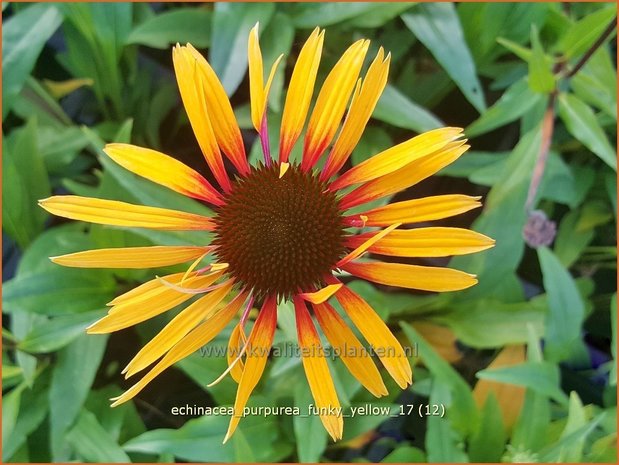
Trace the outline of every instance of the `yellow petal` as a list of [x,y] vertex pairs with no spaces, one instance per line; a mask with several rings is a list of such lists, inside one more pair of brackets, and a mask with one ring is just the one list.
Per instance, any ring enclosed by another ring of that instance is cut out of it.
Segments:
[[100,224],[129,227],[137,227],[164,230],[212,230],[215,226],[210,218],[199,215],[161,208],[136,205],[118,201],[67,195],[68,196],[55,196],[39,201],[39,205],[52,214],[66,218]]
[[234,317],[247,297],[248,292],[241,292],[230,303],[195,328],[181,340],[145,375],[133,386],[120,396],[114,399],[113,407],[121,404],[135,397],[146,385],[167,368],[191,354],[214,339]]
[[343,431],[343,418],[341,412],[341,408],[329,369],[324,351],[320,343],[320,339],[312,320],[303,300],[297,297],[294,300],[298,341],[304,368],[310,389],[320,416],[321,422],[334,441],[341,439]]
[[322,51],[324,32],[317,27],[312,33],[302,48],[293,71],[289,85],[282,116],[280,139],[279,162],[287,162],[291,151],[302,131],[311,100]]
[[420,321],[413,323],[415,329],[433,348],[443,359],[452,364],[460,361],[463,357],[463,352],[459,349],[456,335],[450,328],[426,321]]
[[259,24],[257,22],[250,32],[248,42],[248,57],[250,88],[251,118],[256,131],[261,132],[263,119],[266,111],[269,91],[277,67],[283,56],[281,54],[272,66],[266,86],[263,85],[263,65],[262,56],[259,44],[258,33]]
[[470,147],[461,141],[456,141],[449,144],[442,149],[432,154],[416,160],[396,171],[365,183],[343,197],[339,204],[342,209],[348,209],[361,204],[396,193],[421,181],[434,174],[460,157]]
[[444,195],[434,196],[397,202],[373,209],[363,213],[366,217],[365,222],[365,226],[386,226],[393,223],[400,222],[404,224],[429,221],[441,219],[460,214],[481,206],[479,199],[482,197],[473,197],[457,194],[452,195]]
[[321,180],[327,180],[343,166],[357,144],[386,84],[387,80],[390,62],[390,53],[384,60],[384,52],[381,46],[368,70],[361,86],[353,94],[351,105],[340,132],[329,155],[321,176]]
[[210,247],[186,246],[151,246],[147,247],[129,247],[92,250],[63,255],[50,258],[53,262],[63,266],[83,268],[153,268],[183,263],[200,257],[209,251]]
[[327,301],[335,292],[337,292],[342,285],[341,283],[337,284],[328,285],[319,290],[315,292],[304,293],[300,293],[299,296],[305,300],[315,304],[320,304]]
[[174,318],[152,339],[147,343],[129,363],[123,371],[127,378],[147,367],[159,358],[184,337],[212,312],[215,308],[229,293],[234,282],[231,278],[221,286],[202,297],[182,311]]
[[275,297],[268,297],[265,301],[259,313],[248,339],[247,355],[243,372],[237,391],[234,407],[234,414],[230,422],[228,430],[224,439],[224,443],[230,438],[236,429],[243,414],[244,408],[253,390],[258,383],[261,377],[265,367],[272,344],[277,322],[277,305]]
[[[386,237],[381,238],[368,248],[370,252],[384,255],[406,257],[438,257],[469,254],[485,250],[494,246],[494,240],[482,234],[467,229],[444,227],[429,227],[394,231]],[[347,247],[357,247],[374,237],[372,233],[365,233],[360,235],[349,237],[347,241]]]
[[[229,191],[231,187],[230,181],[226,172],[213,125],[209,113],[212,109],[207,109],[207,104],[205,96],[202,74],[199,70],[199,64],[188,49],[177,44],[173,49],[173,62],[178,85],[182,100],[194,133],[207,163],[219,184],[225,191]],[[213,119],[217,119],[217,113],[213,113]]]
[[369,46],[370,40],[359,40],[347,49],[333,68],[325,80],[317,99],[309,122],[304,144],[302,167],[306,171],[313,167],[320,156],[331,142],[340,124],[356,82]]
[[[112,301],[113,307],[109,310],[107,315],[87,328],[88,334],[100,334],[109,333],[135,325],[169,310],[190,299],[193,295],[189,293],[183,293],[166,286],[156,279],[142,285],[122,295]],[[183,282],[183,287],[190,289],[201,289],[209,286],[221,276],[223,272],[218,272],[205,275],[196,275],[195,273]],[[184,273],[179,273],[165,277],[169,282],[180,283]]]
[[378,398],[388,394],[387,390],[376,366],[373,361],[369,351],[365,348],[333,307],[327,303],[313,305],[314,311],[319,324],[332,347],[349,370],[352,375],[369,391]]
[[212,115],[211,122],[218,144],[240,173],[246,175],[249,171],[249,165],[246,156],[242,136],[231,105],[224,88],[216,74],[207,61],[191,44],[187,44],[186,49],[192,56],[202,78],[203,94],[209,114]]
[[336,295],[337,300],[363,336],[370,344],[386,369],[400,387],[404,390],[412,381],[412,370],[400,343],[391,332],[387,326],[371,307],[362,298],[344,285]]
[[184,195],[218,205],[223,203],[221,196],[213,186],[200,174],[181,162],[160,152],[128,144],[107,144],[103,151],[118,164],[138,175],[171,189]]
[[400,264],[398,263],[369,262],[367,263],[349,263],[341,268],[353,275],[376,283],[406,288],[438,292],[462,290],[477,284],[475,276],[458,270],[447,268]]
[[[488,396],[492,393],[496,399],[502,412],[503,421],[507,429],[511,429],[520,415],[521,409],[524,402],[525,388],[521,386],[482,379],[476,382],[476,384],[473,390],[473,396],[480,409],[485,403]],[[487,369],[492,369],[511,366],[521,364],[525,362],[525,349],[523,345],[509,345],[504,347],[492,362],[488,365]]]
[[349,170],[333,182],[330,187],[331,190],[338,190],[351,185],[368,181],[393,173],[414,161],[432,154],[442,149],[462,135],[462,128],[447,127],[429,131],[415,137],[375,155]]
[[[237,324],[231,333],[228,345],[227,360],[229,366],[237,359],[240,354],[245,343],[244,337],[242,333],[242,329],[240,324]],[[244,363],[242,359],[238,359],[230,371],[231,376],[237,384],[240,382],[244,368]]]
[[[401,225],[401,223],[396,223],[377,233],[373,231],[367,234],[349,237],[346,245],[349,247],[354,247],[356,248],[336,263],[336,267],[341,267],[346,264],[362,255],[366,251],[372,247],[376,243],[389,234],[393,232],[394,229]],[[361,238],[361,240],[356,240],[357,238]]]

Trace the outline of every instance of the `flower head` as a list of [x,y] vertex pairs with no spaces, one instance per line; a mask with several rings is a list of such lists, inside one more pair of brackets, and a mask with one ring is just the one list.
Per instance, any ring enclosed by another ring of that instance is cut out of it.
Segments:
[[[409,228],[405,225],[450,217],[480,206],[479,198],[462,195],[442,195],[404,201],[367,209],[364,204],[388,196],[424,180],[461,156],[467,150],[461,129],[447,127],[416,136],[374,156],[338,176],[360,138],[387,81],[390,55],[379,49],[362,78],[361,71],[370,43],[361,39],[349,47],[325,79],[307,123],[301,161],[290,161],[290,154],[306,125],[325,34],[316,27],[302,48],[291,78],[283,112],[277,160],[271,154],[266,111],[270,86],[281,56],[272,66],[265,85],[257,24],[250,34],[248,46],[252,122],[260,139],[265,161],[250,167],[246,156],[241,133],[225,91],[209,64],[191,45],[174,47],[173,58],[180,93],[199,145],[218,186],[214,186],[193,169],[157,151],[126,144],[109,144],[103,149],[110,158],[132,172],[182,194],[209,204],[215,212],[212,217],[94,198],[60,195],[39,201],[42,207],[55,215],[99,224],[167,230],[201,230],[213,232],[214,240],[203,246],[158,246],[92,250],[52,258],[58,264],[75,267],[146,268],[193,262],[186,272],[159,277],[115,298],[107,315],[89,327],[88,333],[110,333],[144,321],[199,296],[176,316],[128,363],[124,371],[127,377],[151,367],[135,385],[114,400],[114,406],[132,399],[159,373],[212,340],[226,326],[235,321],[229,344],[228,371],[239,384],[227,438],[235,431],[247,401],[264,371],[276,328],[278,301],[293,301],[304,369],[323,424],[334,440],[342,438],[343,417],[328,409],[341,406],[321,345],[316,323],[356,379],[377,397],[388,393],[371,355],[329,300],[334,298],[371,347],[391,349],[376,352],[385,369],[402,389],[412,383],[412,370],[399,342],[370,305],[343,283],[339,276],[341,271],[380,284],[438,292],[465,289],[477,283],[474,276],[458,270],[365,259],[366,252],[390,257],[434,257],[472,253],[492,247],[494,241],[471,230],[443,227]],[[254,302],[261,308],[250,331],[246,329]],[[225,156],[238,173],[233,179],[224,166]],[[207,254],[214,258],[209,266],[198,267]]]

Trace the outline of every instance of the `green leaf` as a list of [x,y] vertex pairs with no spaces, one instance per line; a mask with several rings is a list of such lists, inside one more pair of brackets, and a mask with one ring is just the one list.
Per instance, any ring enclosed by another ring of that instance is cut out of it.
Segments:
[[3,142],[3,198],[12,200],[4,203],[2,214],[3,222],[3,228],[18,244],[23,249],[43,230],[44,222],[48,215],[37,204],[38,200],[48,197],[51,191],[48,176],[40,153],[37,148],[37,119],[32,117],[23,128],[11,134],[11,144]]
[[466,128],[465,133],[467,136],[472,137],[483,134],[516,120],[522,116],[544,98],[537,92],[532,92],[526,80],[521,79],[507,89],[495,104],[494,104],[477,119]]
[[[577,393],[573,391],[570,394],[568,416],[566,425],[560,437],[564,439],[587,424],[587,415],[580,399]],[[576,463],[581,461],[585,444],[585,437],[582,437],[565,445],[560,455],[562,461]]]
[[455,309],[444,315],[440,314],[436,317],[436,321],[446,324],[453,330],[459,340],[469,346],[477,348],[492,348],[512,344],[523,343],[527,341],[529,327],[533,327],[538,335],[542,333],[546,308],[543,302],[527,302],[507,303],[493,299],[483,298],[469,302],[463,302]]
[[[306,463],[318,463],[328,443],[328,438],[327,434],[318,415],[295,415],[293,419],[293,424],[296,441],[296,448],[299,462]],[[315,403],[308,386],[304,381],[303,383],[298,383],[294,392],[294,405],[299,407],[300,411],[306,413],[309,405]]]
[[[447,396],[437,399],[437,403],[444,403],[448,411],[451,424],[459,431],[466,434],[476,430],[477,426],[477,410],[472,395],[470,386],[446,361],[442,359],[411,325],[401,321],[400,325],[410,342],[418,345],[421,358],[434,377],[433,384],[447,386],[451,394],[451,401],[449,405],[445,400]],[[444,426],[438,426],[439,430]],[[450,411],[449,407],[453,407]]]
[[366,11],[346,21],[343,25],[344,28],[379,28],[390,22],[396,17],[414,6],[417,2],[398,2],[396,3],[386,3],[374,4],[372,9]]
[[487,398],[480,415],[480,425],[478,430],[473,434],[469,443],[468,453],[472,462],[497,463],[501,461],[501,457],[504,450],[507,437],[504,426],[500,407],[494,393],[491,392]]
[[[4,433],[7,423],[4,422],[4,408],[9,408],[6,404],[9,396],[5,395],[3,398],[3,439],[2,458],[4,463],[10,460],[17,451],[26,441],[29,435],[39,427],[47,415],[49,405],[47,400],[46,393],[48,387],[48,383],[47,379],[39,379],[31,389],[24,389],[21,394],[19,409],[14,425],[10,434]],[[18,386],[13,392],[20,389]],[[5,441],[4,434],[7,434]]]
[[[425,441],[428,462],[451,463],[463,463],[468,462],[467,454],[462,450],[462,437],[457,431],[452,428],[450,417],[430,416],[427,419],[427,429]],[[439,405],[444,402],[449,396],[450,387],[446,380],[435,378],[432,382],[432,388],[429,401],[430,405]],[[452,409],[451,414],[462,406],[455,403],[451,407]]]
[[84,334],[57,353],[57,359],[52,376],[48,399],[50,407],[50,440],[53,461],[67,461],[70,455],[69,445],[65,441],[66,434],[76,420],[90,390],[104,353],[107,341],[107,335],[90,335]]
[[549,65],[539,38],[537,28],[533,27],[531,33],[532,55],[528,61],[529,69],[529,73],[528,78],[529,86],[533,91],[546,94],[552,92],[555,88],[555,78]]
[[4,72],[2,82],[3,120],[8,113],[32,70],[46,42],[60,25],[63,17],[54,5],[36,4],[16,13],[6,21],[2,30],[2,42],[3,46],[2,61],[2,68]]
[[549,397],[561,404],[567,405],[568,399],[559,386],[559,370],[557,365],[549,362],[532,362],[528,361],[524,363],[507,367],[491,369],[485,369],[477,372],[476,376],[480,379],[485,379],[498,382],[524,386],[534,391]]
[[294,25],[299,28],[313,28],[317,26],[326,27],[372,11],[376,9],[376,5],[364,2],[353,2],[341,3],[336,2],[332,3],[295,3],[291,13]]
[[218,76],[228,95],[232,95],[244,78],[247,67],[247,39],[250,30],[258,21],[262,30],[266,28],[275,10],[274,3],[216,3],[212,20],[211,47],[209,51],[209,62]]
[[547,462],[559,462],[563,461],[562,457],[565,452],[565,449],[580,441],[584,441],[600,423],[604,417],[604,413],[601,413],[598,417],[565,436],[561,437],[558,441],[550,444],[541,451],[540,452],[540,460]]
[[580,256],[584,250],[593,239],[595,232],[593,228],[577,228],[581,214],[581,209],[569,211],[561,221],[555,241],[554,246],[554,253],[564,267],[569,268]]
[[541,142],[541,133],[539,126],[523,136],[508,157],[500,176],[485,199],[483,213],[473,224],[471,228],[496,240],[496,246],[490,250],[467,256],[456,257],[450,261],[450,266],[478,274],[479,283],[472,288],[459,294],[462,298],[487,297],[496,296],[504,282],[504,277],[515,272],[524,253],[524,242],[521,232],[526,222],[526,213],[523,207],[525,203],[532,173]]
[[22,350],[29,353],[40,353],[51,352],[67,345],[84,332],[87,327],[99,318],[105,315],[105,310],[98,310],[93,312],[82,313],[74,315],[63,315],[49,320],[44,323],[35,326],[18,345],[18,349]]
[[25,382],[13,389],[9,393],[2,395],[2,443],[6,445],[8,438],[13,434],[20,408],[21,395],[26,386]]
[[563,93],[559,95],[559,114],[564,123],[571,134],[615,171],[617,170],[616,152],[611,145],[603,129],[598,122],[595,115],[589,106],[577,97],[571,94]]
[[[290,453],[277,446],[279,437],[275,417],[249,416],[242,419],[238,429],[232,437],[226,444],[222,446],[222,441],[225,436],[230,418],[226,415],[205,415],[201,417],[190,420],[179,429],[157,429],[148,431],[130,440],[123,445],[124,451],[154,454],[169,453],[182,460],[204,462],[230,462],[243,461],[243,454],[247,459],[247,445],[254,456],[253,461],[264,462],[278,461],[285,457],[282,453]],[[271,447],[263,447],[267,443]]]
[[[277,58],[283,53],[284,57],[289,56],[293,44],[295,33],[295,29],[289,16],[277,11],[260,37],[260,44],[263,56],[264,68],[270,71],[270,68]],[[282,106],[282,98],[286,71],[285,67],[285,63],[280,63],[273,79],[268,97],[269,101],[269,109],[280,113]],[[254,127],[250,121],[248,127]]]
[[374,118],[400,128],[409,129],[419,133],[444,126],[443,122],[427,110],[413,102],[404,95],[395,86],[387,85],[377,104],[372,118]]
[[19,376],[22,374],[22,368],[18,366],[9,365],[3,364],[2,369],[2,379],[3,381],[7,379]]
[[548,359],[555,361],[566,360],[577,345],[581,345],[580,336],[581,328],[584,318],[584,304],[575,284],[574,280],[555,255],[548,248],[542,247],[537,250],[543,277],[544,287],[548,296],[549,312],[546,319],[545,344],[545,353]]
[[586,16],[575,23],[561,38],[557,46],[557,51],[562,52],[569,59],[577,57],[586,52],[601,35],[606,28],[616,15],[617,8],[615,4],[598,10]]
[[204,7],[193,7],[189,8],[179,8],[167,11],[150,18],[133,28],[127,39],[127,44],[139,44],[160,49],[168,49],[171,44],[179,43],[183,44],[189,43],[199,48],[207,48],[210,44],[211,24],[212,12]]
[[80,412],[75,424],[68,432],[65,437],[66,441],[73,447],[84,461],[98,463],[126,463],[132,461],[116,442],[101,425],[94,414],[86,410]]
[[612,341],[611,342],[611,352],[613,357],[613,361],[611,367],[611,371],[609,375],[609,384],[613,386],[617,386],[617,310],[617,293],[614,293],[611,300],[610,310],[611,320]]
[[416,6],[409,12],[402,15],[402,20],[413,33],[430,51],[438,62],[450,76],[463,93],[467,99],[481,114],[486,108],[482,88],[478,79],[474,62],[464,36],[459,19],[453,4],[449,3],[424,3]]
[[416,447],[410,446],[402,446],[397,448],[387,455],[380,463],[422,463],[427,461],[425,453],[420,449]]
[[30,312],[51,315],[55,315],[88,311],[105,305],[111,298],[116,287],[114,281],[109,273],[98,270],[90,270],[86,273],[72,269],[59,268],[55,270],[20,275],[5,283],[3,295],[4,310],[8,312]]

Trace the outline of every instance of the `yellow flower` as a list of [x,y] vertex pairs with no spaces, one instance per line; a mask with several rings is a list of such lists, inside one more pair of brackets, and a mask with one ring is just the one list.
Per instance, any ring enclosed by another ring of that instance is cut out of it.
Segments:
[[[433,257],[472,253],[492,247],[494,240],[469,230],[443,227],[397,229],[400,225],[449,217],[480,206],[479,198],[460,195],[442,195],[399,202],[357,213],[348,210],[393,194],[424,180],[461,156],[467,150],[461,129],[447,127],[416,136],[377,155],[337,176],[355,147],[386,83],[390,59],[380,48],[363,77],[359,77],[370,42],[362,39],[351,45],[325,79],[308,122],[301,163],[289,163],[289,156],[305,125],[321,56],[324,32],[316,28],[302,48],[290,81],[282,117],[278,160],[271,158],[266,115],[269,88],[280,57],[272,67],[265,86],[257,26],[250,33],[248,48],[252,121],[262,145],[265,161],[253,167],[248,164],[241,134],[223,87],[209,64],[191,45],[174,47],[173,58],[180,93],[199,145],[220,188],[215,187],[193,169],[157,151],[126,144],[108,144],[104,150],[114,161],[136,174],[214,207],[213,218],[171,210],[76,196],[55,196],[39,202],[51,214],[106,225],[173,230],[206,230],[215,234],[212,243],[202,247],[156,246],[85,251],[53,258],[56,263],[73,267],[148,268],[194,261],[188,271],[154,279],[112,300],[109,314],[89,327],[88,333],[109,333],[143,322],[197,296],[201,296],[175,317],[131,360],[123,372],[129,377],[155,364],[134,386],[115,399],[114,406],[134,398],[156,375],[210,341],[240,314],[229,341],[228,372],[239,384],[226,441],[236,429],[247,401],[263,373],[275,333],[278,301],[290,299],[294,303],[299,346],[306,375],[324,426],[334,440],[342,438],[343,419],[336,409],[340,406],[313,317],[352,375],[376,397],[388,394],[376,364],[337,310],[328,302],[333,296],[369,344],[374,348],[383,366],[403,390],[413,381],[411,367],[399,342],[372,308],[335,276],[339,269],[376,283],[429,291],[456,291],[476,284],[474,276],[458,270],[360,259],[365,252],[396,257]],[[250,333],[246,337],[245,326],[254,301],[262,304]],[[223,154],[238,171],[232,179],[224,167]],[[195,270],[207,253],[215,257],[212,265]],[[317,169],[317,162],[324,158],[323,169]],[[358,227],[373,228],[357,234]]]

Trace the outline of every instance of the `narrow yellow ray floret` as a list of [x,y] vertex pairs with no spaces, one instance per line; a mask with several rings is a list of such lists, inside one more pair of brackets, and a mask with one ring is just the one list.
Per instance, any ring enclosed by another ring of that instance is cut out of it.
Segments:
[[321,175],[321,179],[326,180],[335,174],[344,164],[359,141],[370,117],[386,85],[390,61],[390,53],[385,59],[382,46],[369,68],[363,81],[355,90],[349,111],[343,124],[342,129],[333,146]]
[[169,156],[157,151],[128,144],[115,143],[106,145],[103,151],[119,165],[136,174],[184,195],[218,205],[222,204],[221,194],[200,174],[183,163]]
[[361,216],[365,216],[365,225],[370,226],[386,226],[396,222],[400,222],[404,224],[437,220],[447,218],[453,216],[481,207],[480,197],[475,197],[458,194],[448,194],[415,199],[393,203],[366,211]]
[[195,214],[155,207],[136,205],[118,201],[76,196],[54,196],[39,201],[39,205],[52,214],[71,219],[106,225],[146,228],[164,230],[212,230],[214,226],[210,218]]
[[343,418],[339,401],[327,363],[325,355],[319,337],[303,299],[298,298],[294,298],[298,342],[301,352],[302,360],[308,383],[317,407],[322,424],[334,441],[341,440],[343,432]]
[[266,111],[270,88],[278,66],[283,57],[283,53],[278,57],[272,66],[265,86],[263,82],[263,63],[262,56],[259,44],[258,33],[259,24],[257,23],[250,32],[248,42],[248,61],[250,88],[251,118],[256,131],[261,132]]
[[463,129],[447,127],[426,132],[388,149],[368,159],[352,168],[333,182],[330,187],[332,190],[341,189],[351,185],[369,181],[395,172],[414,161],[436,152],[444,148],[451,142],[460,137]]
[[438,292],[454,291],[469,288],[478,282],[475,276],[458,270],[448,268],[412,265],[396,263],[376,262],[360,263],[356,262],[346,264],[342,268],[346,271],[356,276],[376,283],[406,288]]
[[289,85],[282,116],[280,139],[279,162],[287,162],[292,148],[300,135],[304,125],[311,100],[321,55],[325,32],[316,27],[305,43],[298,57]]
[[327,77],[318,96],[309,121],[304,143],[302,168],[308,170],[312,167],[333,139],[342,119],[369,46],[370,41],[361,39],[350,46],[333,68]]
[[50,258],[53,262],[63,266],[83,268],[132,268],[136,269],[153,268],[177,264],[197,259],[207,253],[211,248],[207,246],[148,246],[144,247],[133,247],[111,248],[83,251]]
[[[468,229],[445,227],[429,227],[394,231],[387,237],[380,238],[367,249],[371,252],[384,255],[404,257],[439,257],[475,253],[485,250],[494,246],[495,241],[484,235]],[[348,241],[349,246],[354,246],[372,237],[373,232],[350,237]]]

